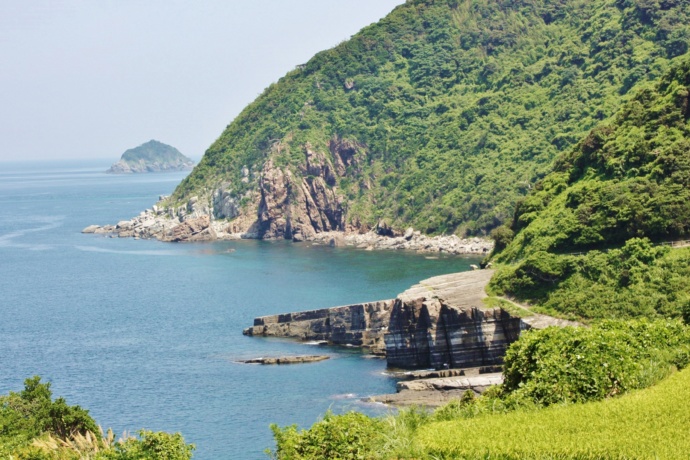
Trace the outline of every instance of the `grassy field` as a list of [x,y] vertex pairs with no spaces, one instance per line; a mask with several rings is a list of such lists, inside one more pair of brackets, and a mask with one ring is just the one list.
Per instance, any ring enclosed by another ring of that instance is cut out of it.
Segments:
[[518,411],[502,415],[481,416],[474,419],[434,423],[421,427],[417,433],[417,440],[428,458],[515,459],[681,459],[690,456],[690,397],[690,368],[673,375],[656,386],[618,398],[599,402],[552,407],[536,411]]

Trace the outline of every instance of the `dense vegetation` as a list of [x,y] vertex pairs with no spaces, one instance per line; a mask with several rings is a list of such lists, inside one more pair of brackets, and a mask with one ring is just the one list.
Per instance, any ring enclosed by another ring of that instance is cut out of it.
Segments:
[[595,128],[570,152],[557,159],[553,172],[545,177],[526,198],[518,203],[512,225],[493,231],[498,240],[496,261],[510,264],[503,267],[491,282],[493,291],[533,303],[546,312],[584,319],[633,317],[638,316],[687,317],[690,313],[690,251],[656,244],[664,241],[690,239],[690,108],[690,59],[683,57],[656,84],[640,89],[612,120]]
[[[329,143],[347,145],[353,156],[343,177],[338,177],[334,185],[344,197],[347,220],[373,226],[382,217],[396,228],[412,225],[428,233],[483,233],[510,219],[518,199],[549,171],[551,162],[560,152],[569,151],[592,127],[615,112],[633,87],[662,75],[671,59],[688,51],[690,4],[675,0],[409,0],[380,22],[364,29],[350,40],[317,55],[268,88],[233,121],[209,149],[196,169],[176,190],[172,199],[181,201],[193,195],[208,197],[222,183],[245,206],[249,205],[247,190],[256,190],[263,163],[268,159],[300,178],[306,146],[329,155]],[[248,180],[242,181],[242,166],[248,166]]]
[[611,120],[596,127],[574,149],[557,159],[553,172],[537,184],[534,191],[518,203],[510,231],[517,233],[515,241],[496,258],[502,261],[510,261],[538,251],[558,253],[619,246],[632,237],[647,237],[655,241],[690,238],[690,103],[690,59],[683,57],[656,83],[638,91]]
[[[678,447],[669,447],[663,430],[674,423],[674,417],[683,409],[677,408],[666,414],[660,412],[679,402],[684,409],[689,405],[681,396],[690,386],[690,374],[686,373],[661,389],[595,407],[590,403],[653,385],[676,370],[684,368],[690,359],[690,328],[677,321],[654,321],[639,320],[627,322],[605,322],[591,328],[554,328],[526,333],[510,347],[505,360],[505,383],[477,398],[472,393],[431,413],[412,408],[381,420],[353,413],[336,416],[329,414],[309,430],[299,431],[295,427],[273,428],[277,443],[275,457],[279,459],[367,458],[545,458],[557,453],[556,458],[571,458],[579,454],[586,458],[607,458],[611,451],[648,456],[650,452],[660,452],[660,458],[675,458],[668,453],[681,452]],[[659,423],[650,426],[646,412],[656,404],[660,406],[651,413],[660,415]],[[630,441],[629,433],[645,433],[643,447]],[[607,422],[596,420],[597,426],[603,426],[606,436],[590,431],[591,425],[599,415]],[[532,441],[555,419],[559,420],[537,444]],[[562,441],[570,436],[578,443]],[[684,415],[677,423],[688,422]],[[555,426],[563,430],[559,438]],[[542,409],[554,405],[554,410]]]
[[[531,170],[539,179],[522,199],[517,200],[512,221],[492,231],[497,246],[491,259],[498,269],[490,287],[493,293],[531,303],[531,309],[589,322],[588,328],[554,328],[522,334],[505,355],[504,382],[478,398],[468,396],[430,413],[414,409],[381,420],[363,419],[353,414],[329,416],[308,430],[274,428],[277,443],[276,458],[314,458],[310,445],[321,441],[338,458],[598,458],[677,458],[687,456],[688,402],[684,396],[690,385],[690,374],[686,370],[649,389],[690,362],[690,330],[681,320],[690,321],[690,248],[664,245],[666,241],[690,239],[690,58],[680,55],[663,73],[652,75],[653,81],[617,87],[624,101],[607,120],[598,122],[579,111],[577,128],[569,130],[557,119],[551,126],[575,137],[559,145],[563,151],[549,168]],[[591,25],[600,45],[615,21],[595,22],[605,12],[617,11],[626,31],[641,37],[660,24],[658,15],[680,6],[680,2],[590,2],[589,18],[579,25]],[[619,66],[629,44],[632,55],[647,54],[650,42],[617,40],[606,57]],[[493,114],[502,113],[506,126],[498,130],[523,147],[544,140],[533,130],[529,141],[515,134],[516,121],[503,111],[512,104],[509,100]],[[596,99],[604,111],[616,107],[610,87],[597,79],[591,88],[602,89],[604,96],[580,92],[584,106]],[[586,87],[590,60],[598,54],[584,34],[581,43],[586,65],[577,66],[580,88]],[[566,0],[551,12],[565,14],[561,27],[583,12]],[[510,160],[498,168],[507,178],[529,163]],[[380,432],[341,442],[330,430],[357,433]],[[544,107],[559,110],[565,100],[555,90]],[[687,49],[679,41],[667,57],[683,54]],[[522,14],[534,6],[515,1],[515,9]],[[483,196],[480,181],[472,198]],[[542,18],[546,27],[558,20]],[[451,164],[450,156],[435,165]],[[540,118],[530,113],[527,124]],[[488,139],[493,133],[489,126],[484,126]],[[655,41],[665,34],[655,32]]]
[[103,437],[99,427],[87,411],[78,406],[69,406],[63,398],[52,399],[50,383],[41,383],[39,376],[25,380],[25,389],[18,393],[12,392],[4,396],[0,396],[0,458],[35,460],[76,460],[86,458],[96,460],[188,460],[192,457],[193,445],[186,444],[180,434],[172,434],[142,430],[139,438],[126,436],[116,441],[111,430]]

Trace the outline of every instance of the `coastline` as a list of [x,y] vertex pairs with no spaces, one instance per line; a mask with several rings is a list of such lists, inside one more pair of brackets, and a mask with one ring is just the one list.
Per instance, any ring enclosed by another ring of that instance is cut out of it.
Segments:
[[[247,239],[260,239],[275,240],[280,238],[261,238],[258,232],[233,232],[237,227],[227,220],[216,220],[204,212],[195,212],[181,216],[158,203],[130,220],[123,220],[114,225],[91,225],[83,229],[82,233],[99,235],[112,238],[154,239],[165,242],[192,242],[229,241]],[[431,237],[409,227],[403,234],[386,228],[382,235],[375,230],[363,231],[333,231],[316,233],[309,237],[290,238],[294,243],[340,247],[349,247],[367,251],[380,250],[403,250],[434,254],[485,256],[493,250],[493,241],[479,237],[461,238],[456,235],[440,235]],[[482,392],[491,384],[500,383],[500,373],[488,381],[486,376],[465,378],[451,377],[432,379],[428,375],[415,377],[416,385],[399,382],[397,393],[373,395],[363,400],[395,406],[417,405],[429,407],[437,407],[461,396],[467,391],[473,391],[476,395]],[[463,370],[458,375],[467,375]],[[269,335],[283,335],[278,332]],[[385,350],[383,343],[378,346]]]
[[[261,237],[258,232],[233,232],[233,223],[226,220],[214,220],[209,214],[194,214],[181,218],[165,208],[155,205],[129,220],[123,220],[114,225],[91,225],[83,229],[81,233],[92,234],[99,234],[110,237],[145,239],[155,239],[166,242],[187,242],[253,239],[278,239]],[[375,230],[363,231],[333,231],[316,233],[312,236],[303,238],[299,237],[290,238],[296,243],[306,242],[316,245],[326,245],[334,247],[354,247],[365,250],[408,250],[425,253],[442,253],[454,255],[488,255],[493,248],[493,241],[487,238],[472,237],[468,238],[461,238],[456,235],[427,236],[409,227],[403,234],[396,234],[389,231],[387,235],[378,234]]]
[[317,341],[333,345],[360,347],[385,359],[392,376],[402,380],[396,384],[396,393],[372,395],[362,401],[401,406],[413,405],[435,407],[461,397],[469,391],[477,395],[502,382],[503,358],[507,349],[525,330],[551,327],[580,326],[580,324],[531,312],[526,308],[510,311],[486,302],[486,287],[495,272],[490,269],[480,269],[441,275],[422,280],[392,299],[312,310],[287,312],[253,318],[253,325],[242,331],[247,336],[294,338],[303,341]]

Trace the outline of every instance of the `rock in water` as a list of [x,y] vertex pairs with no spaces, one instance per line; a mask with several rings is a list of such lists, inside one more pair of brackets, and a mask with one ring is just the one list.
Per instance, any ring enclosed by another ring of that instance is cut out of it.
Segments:
[[275,357],[274,358],[266,357],[252,359],[240,361],[241,363],[252,364],[275,365],[286,364],[293,364],[315,362],[321,361],[329,359],[329,356],[321,355],[314,355],[312,356],[297,356]]
[[120,160],[112,165],[106,172],[116,174],[142,173],[159,172],[166,172],[190,170],[194,167],[194,162],[190,159],[182,154],[175,148],[157,141],[152,140],[135,148],[127,150],[122,156]]

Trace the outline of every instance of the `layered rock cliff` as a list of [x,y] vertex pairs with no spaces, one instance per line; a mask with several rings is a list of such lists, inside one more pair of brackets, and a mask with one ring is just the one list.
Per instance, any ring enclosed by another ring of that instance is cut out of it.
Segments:
[[389,366],[405,368],[461,368],[493,365],[501,363],[508,345],[518,338],[522,330],[527,328],[520,318],[514,317],[501,308],[485,309],[476,307],[460,308],[449,305],[441,299],[431,298],[407,302],[397,299],[392,314],[388,332],[385,337],[387,359]]
[[308,311],[267,316],[256,318],[252,327],[245,329],[243,333],[250,336],[267,336],[296,338],[303,340],[323,340],[333,344],[361,346],[370,349],[371,353],[380,354],[386,350],[383,338],[389,321],[393,300],[381,301]]
[[493,270],[476,270],[431,278],[423,281],[390,300],[256,318],[253,326],[244,330],[244,335],[254,335],[297,338],[303,340],[324,340],[334,344],[348,344],[366,347],[377,353],[385,353],[389,366],[403,368],[464,368],[501,365],[507,347],[526,329],[554,326],[575,326],[575,323],[535,314],[522,318],[501,308],[487,308],[484,302],[486,286],[493,274]]
[[459,368],[484,366],[500,364],[508,345],[517,339],[522,331],[528,327],[521,319],[500,308],[486,308],[483,301],[486,296],[484,288],[493,274],[493,270],[481,270],[435,277],[421,282],[399,295],[392,310],[388,331],[385,337],[387,359],[389,366],[407,368]]

